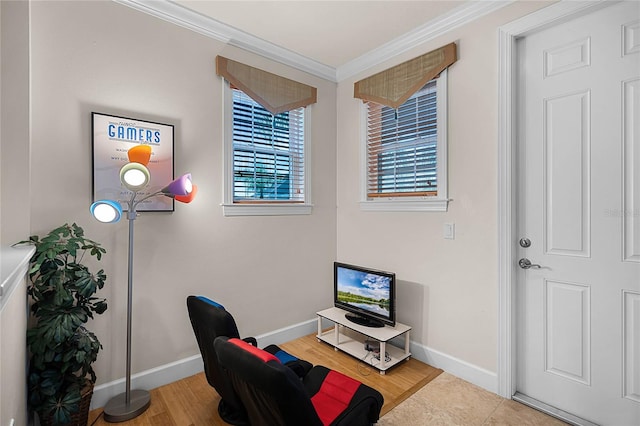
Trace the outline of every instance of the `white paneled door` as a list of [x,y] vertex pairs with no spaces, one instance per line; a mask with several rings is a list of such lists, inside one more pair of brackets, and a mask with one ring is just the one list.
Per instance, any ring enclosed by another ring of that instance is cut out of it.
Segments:
[[518,393],[597,424],[627,426],[640,426],[640,1],[617,3],[527,36],[518,41],[518,181],[518,255],[516,387]]

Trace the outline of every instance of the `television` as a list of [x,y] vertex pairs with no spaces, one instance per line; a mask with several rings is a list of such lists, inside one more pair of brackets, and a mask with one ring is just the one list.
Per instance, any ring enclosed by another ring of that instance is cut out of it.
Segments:
[[338,262],[334,262],[334,306],[347,311],[346,318],[350,321],[360,325],[371,327],[382,327],[386,325],[395,326],[395,273],[387,272]]

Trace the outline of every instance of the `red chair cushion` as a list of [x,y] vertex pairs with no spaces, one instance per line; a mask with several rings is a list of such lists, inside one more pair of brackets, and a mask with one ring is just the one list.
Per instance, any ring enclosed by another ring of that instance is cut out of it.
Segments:
[[236,338],[232,338],[227,341],[250,353],[262,360],[263,362],[274,361],[280,363],[280,360],[274,355],[261,349],[251,345],[244,341]]
[[348,406],[361,383],[336,371],[333,370],[328,373],[321,386],[319,391],[311,398],[312,403],[324,426],[331,424]]

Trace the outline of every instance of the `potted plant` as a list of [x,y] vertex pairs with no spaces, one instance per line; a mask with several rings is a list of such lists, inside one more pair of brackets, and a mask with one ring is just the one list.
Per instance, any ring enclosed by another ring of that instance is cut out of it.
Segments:
[[78,424],[86,425],[90,402],[96,377],[92,365],[102,347],[96,335],[83,325],[96,314],[102,314],[107,308],[106,300],[93,295],[105,285],[106,276],[103,269],[93,274],[82,262],[86,253],[99,260],[106,251],[100,244],[85,237],[83,229],[75,224],[60,226],[41,238],[35,235],[20,243],[32,243],[36,250],[30,261],[28,293],[31,299],[32,324],[27,331],[27,345],[31,356],[28,377],[28,406],[39,415],[41,424],[63,425]]

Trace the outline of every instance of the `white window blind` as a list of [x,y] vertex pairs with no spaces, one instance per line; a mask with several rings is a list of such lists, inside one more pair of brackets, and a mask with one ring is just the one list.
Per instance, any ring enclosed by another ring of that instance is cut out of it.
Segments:
[[371,102],[367,102],[367,140],[366,144],[367,170],[366,192],[368,198],[373,199],[381,197],[421,197],[438,195],[438,128],[437,85],[436,80],[432,80],[414,94],[396,110],[392,108]]
[[233,88],[233,203],[305,203],[304,130],[304,107],[273,115],[239,89]]

